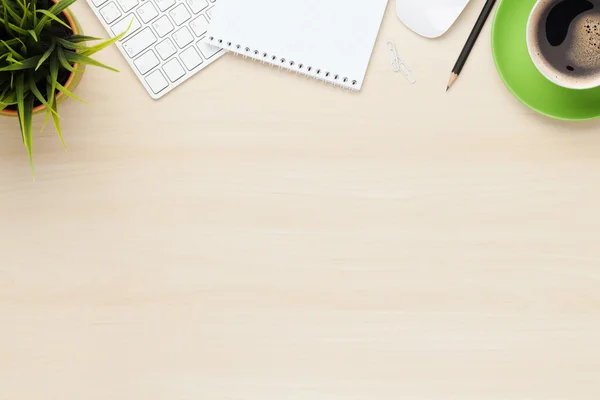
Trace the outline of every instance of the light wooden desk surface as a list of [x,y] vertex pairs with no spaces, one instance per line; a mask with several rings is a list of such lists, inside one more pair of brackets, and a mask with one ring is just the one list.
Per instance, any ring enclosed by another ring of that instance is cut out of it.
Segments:
[[[0,118],[0,400],[127,400],[385,400],[416,399],[455,400],[600,399],[600,122],[566,124],[535,115],[511,96],[496,74],[490,51],[489,22],[461,78],[449,95],[444,92],[449,72],[484,1],[475,0],[447,36],[433,41],[419,38],[402,26],[389,5],[363,91],[354,95],[229,55],[159,102],[149,99],[115,48],[99,54],[99,59],[123,70],[120,74],[90,68],[77,93],[93,105],[68,102],[61,107],[68,153],[63,152],[52,128],[35,138],[36,180],[33,184],[15,120]],[[419,79],[414,87],[390,70],[385,43],[392,38]],[[82,0],[74,9],[88,34],[103,35],[102,29]]]

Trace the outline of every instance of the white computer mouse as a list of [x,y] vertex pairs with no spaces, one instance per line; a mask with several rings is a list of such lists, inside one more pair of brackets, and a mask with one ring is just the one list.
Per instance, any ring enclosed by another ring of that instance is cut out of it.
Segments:
[[435,38],[444,34],[453,24],[468,4],[469,0],[396,0],[397,4],[397,14],[400,19],[405,25],[418,34],[428,38]]

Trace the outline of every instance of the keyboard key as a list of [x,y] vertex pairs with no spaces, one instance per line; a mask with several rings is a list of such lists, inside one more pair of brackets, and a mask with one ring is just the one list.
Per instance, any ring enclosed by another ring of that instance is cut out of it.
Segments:
[[223,50],[221,48],[204,43],[203,41],[200,41],[196,44],[203,56],[207,59],[211,58],[211,57]]
[[165,11],[171,7],[176,4],[176,0],[155,0],[158,7],[160,11]]
[[171,60],[164,64],[162,68],[163,70],[171,81],[174,82],[176,81],[185,75],[185,71],[176,57]]
[[106,23],[111,24],[114,22],[122,15],[120,11],[114,2],[110,2],[110,3],[100,10],[100,14],[101,14]]
[[117,0],[117,1],[123,10],[124,12],[128,12],[134,8],[138,5],[138,0]]
[[92,2],[94,5],[94,6],[98,7],[105,3],[108,0],[92,0]]
[[159,69],[157,69],[146,77],[145,80],[153,92],[153,93],[158,94],[163,90],[168,87],[168,83]]
[[169,38],[167,38],[155,46],[155,48],[159,55],[163,60],[166,60],[177,52],[176,48],[172,42]]
[[206,13],[208,17],[212,19],[212,12],[213,8],[212,8],[210,9],[206,12]]
[[189,19],[191,18],[191,15],[184,4],[180,4],[169,12],[170,15],[177,26],[181,25]]
[[131,22],[131,27],[125,36],[120,40],[123,40],[128,37],[142,27],[137,18],[134,14],[129,14],[131,15],[127,16],[120,21],[111,26],[111,30],[115,36],[116,36],[126,31]]
[[186,68],[191,71],[198,66],[204,62],[201,57],[198,53],[196,49],[192,46],[182,52],[181,52],[179,56]]
[[187,0],[187,3],[194,14],[198,14],[199,13],[208,7],[208,3],[207,0]]
[[179,48],[183,48],[192,42],[194,39],[191,33],[188,28],[184,26],[173,34],[172,37],[176,43],[179,47]]
[[134,64],[140,73],[144,75],[158,65],[160,62],[153,50],[149,50],[135,60],[134,59]]
[[154,5],[152,2],[148,1],[143,4],[140,8],[138,8],[137,12],[140,17],[142,21],[142,22],[147,23],[156,18],[159,14]]
[[207,32],[209,25],[209,23],[205,16],[201,15],[199,17],[190,22],[189,26],[190,26],[197,37],[200,37]]
[[134,36],[123,43],[123,47],[127,53],[131,58],[135,57],[150,46],[157,41],[156,37],[152,32],[150,28],[146,27],[141,31]]
[[173,31],[174,27],[170,20],[169,19],[166,15],[163,15],[162,17],[155,21],[152,25],[159,36],[159,37],[163,37],[172,31]]

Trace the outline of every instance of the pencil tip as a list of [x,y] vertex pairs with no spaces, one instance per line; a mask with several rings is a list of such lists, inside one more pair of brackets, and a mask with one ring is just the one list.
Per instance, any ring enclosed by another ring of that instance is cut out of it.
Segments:
[[447,91],[452,87],[458,76],[456,73],[452,73],[450,76],[449,82],[448,82],[446,91]]

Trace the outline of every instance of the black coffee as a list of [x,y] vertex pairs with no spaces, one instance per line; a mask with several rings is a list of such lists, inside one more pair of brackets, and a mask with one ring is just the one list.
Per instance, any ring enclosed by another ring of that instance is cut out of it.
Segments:
[[548,43],[554,47],[558,47],[564,43],[567,38],[571,24],[576,18],[586,12],[594,9],[594,4],[587,0],[563,0],[550,8],[546,17],[545,26],[545,35]]
[[562,80],[580,83],[585,80],[598,78],[600,74],[600,0],[546,0],[547,6],[538,8],[537,23],[532,25],[537,27],[535,32],[531,32],[535,37],[537,54],[542,62],[556,73]]

